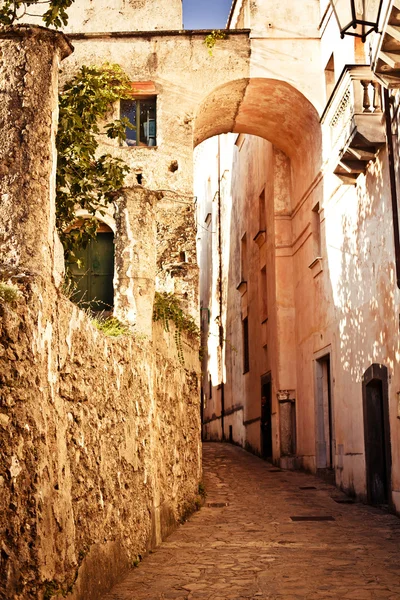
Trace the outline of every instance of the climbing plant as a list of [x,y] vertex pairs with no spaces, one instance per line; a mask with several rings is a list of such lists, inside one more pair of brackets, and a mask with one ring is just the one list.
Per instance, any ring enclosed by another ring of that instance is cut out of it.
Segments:
[[206,46],[208,50],[209,55],[212,56],[213,53],[213,49],[215,45],[218,40],[226,39],[227,36],[226,33],[220,30],[213,30],[212,32],[205,37],[204,43]]
[[[58,154],[56,189],[56,225],[65,250],[66,260],[73,260],[75,251],[88,243],[89,239],[95,236],[97,225],[94,218],[84,219],[76,226],[76,212],[77,206],[93,216],[98,212],[104,214],[106,205],[115,199],[124,183],[124,179],[129,170],[128,166],[120,159],[107,154],[98,155],[99,136],[104,135],[112,139],[125,140],[126,127],[133,127],[126,118],[112,121],[102,126],[118,99],[131,97],[132,88],[127,76],[119,66],[109,64],[100,68],[94,67],[82,66],[76,75],[64,86],[59,98],[59,125],[56,143]],[[75,223],[74,228],[70,226]]]
[[179,361],[183,364],[184,360],[181,334],[183,330],[199,339],[200,334],[199,329],[192,317],[184,313],[176,296],[170,293],[162,293],[156,292],[155,297],[153,313],[153,322],[161,321],[164,325],[165,331],[169,331],[169,324],[172,320],[175,326],[174,338],[178,354]]
[[74,0],[0,0],[0,24],[5,25],[10,25],[26,16],[32,16],[29,12],[30,7],[34,5],[48,5],[48,9],[40,17],[47,27],[52,26],[57,28],[67,24],[68,18],[66,10],[73,4]]

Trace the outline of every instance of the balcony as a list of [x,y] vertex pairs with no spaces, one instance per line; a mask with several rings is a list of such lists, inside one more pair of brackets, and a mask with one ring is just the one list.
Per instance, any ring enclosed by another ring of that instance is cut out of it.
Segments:
[[373,36],[371,45],[372,67],[374,72],[387,88],[400,87],[400,0],[384,0],[382,7],[382,21],[380,25],[380,33]]
[[354,65],[345,67],[334,89],[321,118],[321,123],[329,126],[331,138],[331,159],[334,163],[334,172],[344,183],[354,184],[358,176],[365,171],[368,163],[374,159],[379,148],[386,143],[385,130],[382,109],[382,94],[379,82],[372,72],[369,66],[359,65]]

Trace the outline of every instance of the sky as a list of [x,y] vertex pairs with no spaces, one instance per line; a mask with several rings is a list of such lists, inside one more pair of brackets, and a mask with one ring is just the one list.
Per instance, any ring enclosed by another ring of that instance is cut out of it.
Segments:
[[230,9],[233,0],[183,0],[183,19],[185,29],[220,29],[225,28]]

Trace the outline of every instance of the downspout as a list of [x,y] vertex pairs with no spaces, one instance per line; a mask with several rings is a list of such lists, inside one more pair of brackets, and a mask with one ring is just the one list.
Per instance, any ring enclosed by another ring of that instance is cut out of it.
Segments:
[[222,320],[223,302],[223,280],[222,257],[222,223],[221,190],[221,167],[220,144],[220,137],[218,134],[218,246],[219,268],[219,336],[220,359],[221,379],[220,383],[221,405],[221,420],[222,440],[225,440],[224,422],[225,410],[224,384],[223,371],[223,353],[224,333]]
[[394,239],[395,253],[396,273],[397,287],[400,288],[400,239],[399,224],[398,203],[398,199],[396,181],[396,175],[394,155],[394,149],[392,133],[390,109],[390,99],[388,90],[384,87],[384,108],[386,127],[388,162],[390,179],[391,197],[392,203],[393,225]]

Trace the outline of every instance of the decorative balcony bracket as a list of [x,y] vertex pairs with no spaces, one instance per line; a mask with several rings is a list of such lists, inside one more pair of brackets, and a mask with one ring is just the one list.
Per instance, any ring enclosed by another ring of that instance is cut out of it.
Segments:
[[400,88],[400,0],[384,0],[381,13],[383,18],[380,24],[380,34],[374,34],[371,40],[371,59],[372,69],[376,75],[386,88]]
[[345,183],[354,185],[359,174],[365,172],[368,163],[375,158],[377,152],[386,142],[384,122],[382,110],[382,91],[378,80],[371,71],[369,66],[359,65],[345,67],[335,87],[321,118],[321,123],[329,126],[331,138],[331,159],[334,163],[334,173]]

